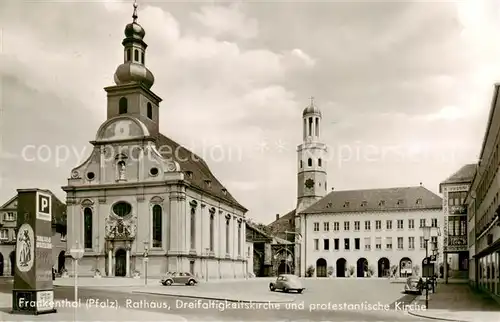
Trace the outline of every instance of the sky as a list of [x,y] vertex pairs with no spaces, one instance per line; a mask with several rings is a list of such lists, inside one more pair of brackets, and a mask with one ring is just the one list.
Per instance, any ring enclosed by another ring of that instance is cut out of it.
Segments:
[[[336,190],[380,188],[423,185],[432,191],[439,193],[439,184],[464,164],[477,162],[484,134],[495,82],[500,80],[500,5],[492,1],[435,2],[237,1],[139,1],[138,21],[146,31],[146,64],[156,77],[152,91],[164,99],[160,106],[160,131],[205,158],[216,176],[237,200],[250,210],[246,216],[265,224],[295,208],[297,195],[297,147],[302,141],[302,112],[312,95],[323,114],[321,140],[328,145],[328,185]],[[123,29],[132,19],[132,1],[29,1],[5,0],[0,2],[0,204],[15,196],[15,189],[35,187],[49,189],[64,201],[66,196],[60,187],[66,185],[72,169],[88,158],[98,128],[106,118],[106,94],[103,88],[114,84],[112,75],[123,60]]]

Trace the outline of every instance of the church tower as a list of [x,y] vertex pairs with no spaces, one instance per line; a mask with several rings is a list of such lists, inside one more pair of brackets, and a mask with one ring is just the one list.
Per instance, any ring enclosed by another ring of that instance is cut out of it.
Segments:
[[320,135],[322,115],[320,109],[314,104],[314,100],[312,97],[310,105],[305,108],[303,112],[303,143],[299,145],[297,149],[298,155],[298,181],[297,190],[298,196],[296,212],[297,214],[311,205],[326,195],[327,191],[327,183],[326,160],[327,148],[325,144],[321,142]]
[[136,117],[144,123],[152,136],[156,137],[159,132],[159,103],[163,100],[150,90],[154,83],[154,77],[152,73],[146,66],[146,51],[147,45],[144,41],[145,31],[142,26],[137,23],[137,3],[134,1],[133,21],[126,25],[124,33],[125,37],[122,42],[124,49],[124,62],[118,66],[114,75],[114,79],[116,86],[112,86],[105,88],[108,100],[107,107],[107,119],[120,115],[128,115]]

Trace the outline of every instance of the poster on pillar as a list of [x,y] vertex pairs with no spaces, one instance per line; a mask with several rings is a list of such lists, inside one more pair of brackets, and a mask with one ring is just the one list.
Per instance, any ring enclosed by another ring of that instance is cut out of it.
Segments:
[[52,229],[52,198],[49,192],[36,189],[18,189],[17,222],[18,232],[16,238],[16,262],[12,300],[13,313],[36,314],[56,312],[53,300],[52,265],[52,245],[51,241]]

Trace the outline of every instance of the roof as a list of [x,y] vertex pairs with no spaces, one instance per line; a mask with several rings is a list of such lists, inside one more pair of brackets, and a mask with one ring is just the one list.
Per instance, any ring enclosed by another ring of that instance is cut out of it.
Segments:
[[[180,165],[182,171],[188,174],[185,178],[191,185],[207,193],[223,200],[229,204],[239,208],[245,212],[248,210],[240,204],[218,180],[210,170],[209,167],[204,160],[200,157],[171,139],[162,134],[159,134],[157,142],[158,149],[165,159],[172,159]],[[160,148],[167,146],[171,149]],[[210,181],[209,185],[206,180]]]
[[422,186],[416,187],[402,187],[377,189],[333,191],[302,212],[307,214],[316,213],[338,213],[353,212],[396,211],[424,209],[442,209],[442,198]]
[[475,171],[476,173],[477,164],[466,164],[453,174],[444,181],[440,183],[440,193],[441,191],[441,186],[443,185],[450,184],[471,183],[474,177]]
[[268,226],[271,230],[272,233],[275,234],[279,232],[284,232],[285,230],[292,231],[293,231],[293,227],[295,226],[295,217],[296,209],[293,209],[286,214],[282,216],[278,219],[269,224]]
[[17,194],[15,195],[5,203],[1,206],[0,205],[0,210],[5,208],[9,209],[11,209],[7,207],[10,206],[17,198]]

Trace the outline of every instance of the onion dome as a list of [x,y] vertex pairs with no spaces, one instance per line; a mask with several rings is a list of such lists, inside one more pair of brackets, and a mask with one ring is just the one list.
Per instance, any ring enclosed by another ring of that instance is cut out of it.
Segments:
[[313,114],[318,115],[321,117],[321,111],[314,103],[314,98],[312,97],[309,99],[311,100],[309,105],[303,110],[303,116],[309,115]]

